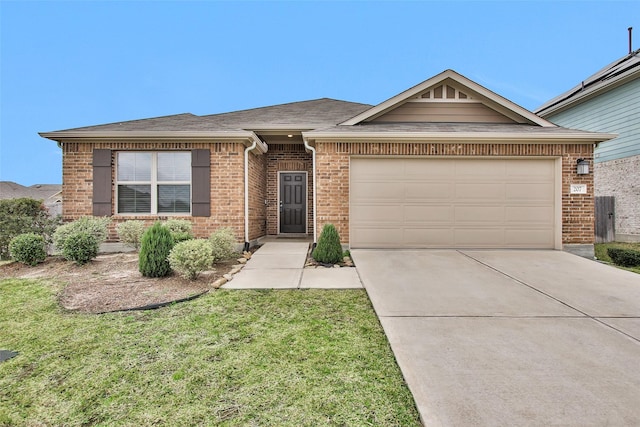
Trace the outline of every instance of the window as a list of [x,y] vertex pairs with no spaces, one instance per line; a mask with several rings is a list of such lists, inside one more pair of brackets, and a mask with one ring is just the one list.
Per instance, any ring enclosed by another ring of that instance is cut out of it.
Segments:
[[125,214],[191,214],[191,152],[118,152],[117,156],[116,187],[117,212]]

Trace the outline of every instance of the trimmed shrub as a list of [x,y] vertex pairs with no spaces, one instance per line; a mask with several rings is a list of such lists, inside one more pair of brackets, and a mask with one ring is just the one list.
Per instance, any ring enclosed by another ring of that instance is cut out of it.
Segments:
[[342,247],[340,243],[340,238],[338,232],[333,224],[328,223],[324,225],[323,229],[317,243],[317,245],[312,254],[313,258],[320,263],[330,264],[334,264],[342,261],[343,255]]
[[128,220],[117,225],[116,230],[120,241],[124,244],[128,246],[133,247],[137,252],[140,248],[140,244],[142,236],[145,230],[144,222],[136,220]]
[[223,227],[215,231],[209,238],[209,242],[212,248],[214,260],[212,261],[214,262],[229,258],[235,253],[236,238],[232,229],[228,227]]
[[167,259],[174,244],[174,240],[168,228],[164,226],[160,222],[156,222],[153,226],[146,230],[142,237],[139,255],[139,271],[146,277],[165,277],[171,273],[171,267]]
[[195,280],[201,272],[210,268],[213,262],[214,258],[212,246],[207,240],[199,239],[193,239],[177,243],[170,252],[168,259],[171,268],[180,275],[190,280]]
[[9,247],[9,251],[12,259],[27,265],[34,266],[46,260],[46,244],[43,237],[34,233],[26,233],[14,237],[10,242]]
[[192,225],[191,221],[182,219],[169,219],[162,224],[168,228],[173,238],[175,243],[176,243],[192,239],[194,238],[192,230]]
[[99,244],[95,236],[88,232],[79,231],[71,234],[66,237],[62,251],[63,256],[66,260],[75,262],[80,265],[84,265],[93,259],[97,257]]
[[56,228],[60,223],[60,217],[50,218],[47,210],[42,203],[42,201],[28,198],[20,198],[16,199],[8,199],[0,200],[0,259],[10,259],[9,248],[10,241],[15,237],[21,234],[30,233],[41,235],[47,244],[51,242],[51,236]]
[[94,217],[84,216],[74,221],[60,226],[56,229],[53,235],[53,245],[59,250],[64,251],[65,243],[66,241],[72,234],[83,233],[91,234],[97,242],[98,246],[105,241],[108,235],[108,225],[111,221],[111,219],[107,217]]
[[613,262],[614,264],[625,267],[631,267],[640,266],[640,251],[630,249],[616,248],[608,248],[607,253]]

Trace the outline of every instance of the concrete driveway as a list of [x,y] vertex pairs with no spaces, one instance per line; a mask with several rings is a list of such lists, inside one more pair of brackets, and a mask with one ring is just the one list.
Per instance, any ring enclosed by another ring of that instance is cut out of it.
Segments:
[[402,372],[414,396],[424,424],[429,427],[438,426],[640,426],[640,276],[560,251],[492,250],[435,250],[407,251],[351,250],[357,269],[383,326]]

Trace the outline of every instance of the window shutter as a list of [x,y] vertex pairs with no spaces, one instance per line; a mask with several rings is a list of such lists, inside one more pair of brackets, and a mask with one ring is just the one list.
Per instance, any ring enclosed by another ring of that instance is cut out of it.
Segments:
[[93,216],[112,216],[112,157],[111,150],[105,149],[93,149]]
[[211,209],[210,190],[211,181],[210,174],[210,150],[206,149],[196,149],[192,151],[192,216],[197,217],[209,217]]

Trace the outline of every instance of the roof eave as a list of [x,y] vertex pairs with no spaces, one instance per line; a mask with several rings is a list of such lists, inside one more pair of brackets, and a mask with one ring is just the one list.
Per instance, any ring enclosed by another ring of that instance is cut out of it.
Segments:
[[302,135],[309,141],[318,142],[371,142],[395,140],[430,143],[435,142],[463,142],[468,143],[472,142],[485,143],[565,143],[588,144],[598,143],[615,138],[618,134],[589,132],[536,134],[532,135],[519,135],[511,133],[489,132],[480,134],[469,132],[416,132],[360,133],[356,134],[350,133],[310,132]]
[[102,139],[117,140],[156,140],[179,139],[229,141],[248,140],[257,137],[253,131],[237,130],[231,130],[229,131],[105,131],[67,131],[45,132],[38,133],[42,137],[59,142],[63,142],[71,140],[81,141]]
[[[554,114],[557,114],[574,106],[587,101],[603,93],[611,90],[623,85],[640,77],[640,68],[636,67],[626,72],[611,80],[595,86],[586,88],[576,95],[568,95],[568,97],[555,102],[553,100],[537,109],[536,114],[544,117],[548,117]],[[557,98],[561,98],[568,93],[571,93],[579,90],[580,86],[577,86]]]

